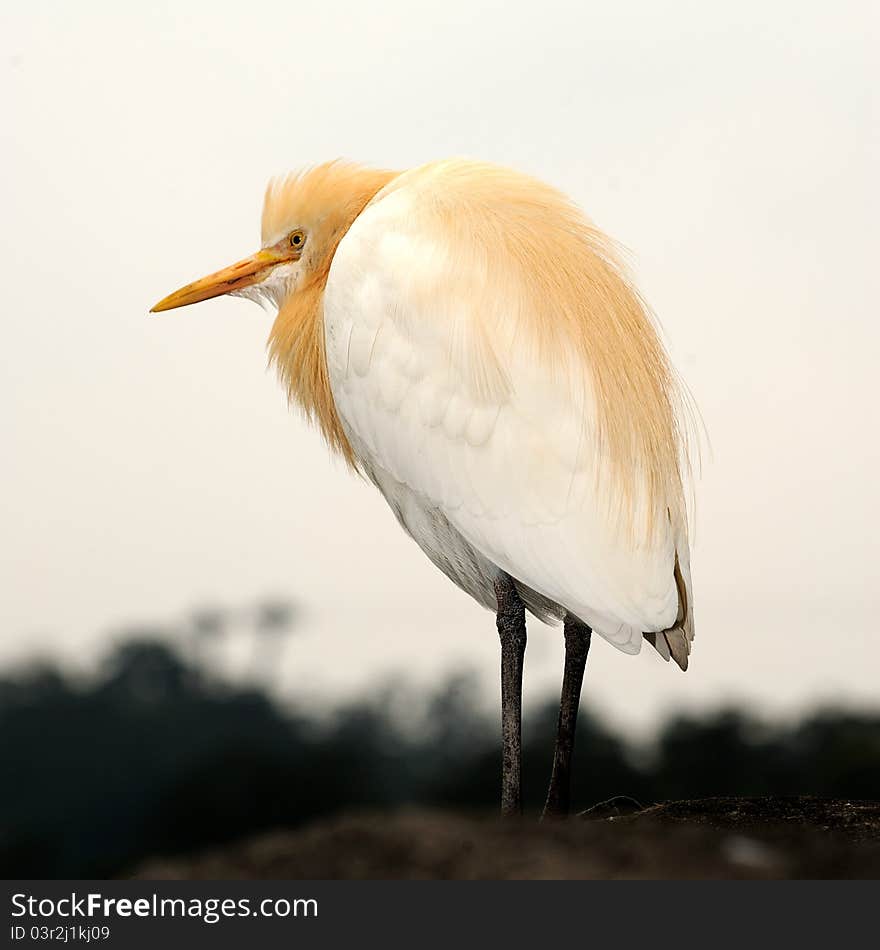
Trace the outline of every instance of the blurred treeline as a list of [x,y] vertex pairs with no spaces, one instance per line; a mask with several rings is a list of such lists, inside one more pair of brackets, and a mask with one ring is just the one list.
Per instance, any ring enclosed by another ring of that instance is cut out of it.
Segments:
[[[48,666],[0,678],[0,868],[5,878],[110,876],[149,856],[203,849],[265,829],[294,826],[345,808],[392,808],[409,803],[465,809],[495,809],[499,784],[499,729],[480,703],[475,681],[467,676],[452,679],[424,703],[404,685],[384,689],[379,696],[326,713],[311,714],[274,704],[261,687],[234,685],[211,673],[195,655],[185,657],[157,639],[139,639],[111,651],[96,674],[84,683]],[[579,725],[575,799],[580,808],[620,793],[644,802],[716,795],[806,794],[869,798],[880,795],[880,715],[823,710],[794,725],[766,724],[732,708],[704,718],[680,717],[667,722],[650,748],[633,746],[586,712]],[[528,809],[538,811],[549,775],[556,711],[555,699],[528,713],[525,725],[524,779]]]

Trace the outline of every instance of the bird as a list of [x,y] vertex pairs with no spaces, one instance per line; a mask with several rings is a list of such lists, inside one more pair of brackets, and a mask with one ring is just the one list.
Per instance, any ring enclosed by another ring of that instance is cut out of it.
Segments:
[[289,399],[322,433],[331,451],[379,490],[405,532],[453,583],[495,614],[501,665],[501,813],[522,815],[522,696],[527,614],[562,627],[565,651],[556,741],[543,818],[563,817],[570,812],[572,755],[586,661],[594,632],[625,654],[637,654],[644,642],[685,671],[695,632],[689,547],[690,473],[689,395],[666,350],[655,318],[634,284],[617,245],[561,191],[528,174],[487,162],[453,157],[397,172],[336,159],[270,180],[263,202],[261,247],[255,253],[160,300],[151,311],[160,312],[229,294],[260,302],[276,312],[266,347]]

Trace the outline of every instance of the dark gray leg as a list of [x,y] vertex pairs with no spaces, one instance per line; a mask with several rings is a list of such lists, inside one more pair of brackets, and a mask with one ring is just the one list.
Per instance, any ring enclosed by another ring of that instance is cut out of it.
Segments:
[[559,712],[557,736],[551,780],[547,798],[542,817],[560,817],[569,814],[570,804],[571,766],[580,697],[586,662],[591,640],[591,628],[568,614],[564,622],[565,652],[564,673]]
[[508,575],[501,573],[494,583],[497,602],[497,626],[501,643],[501,702],[502,724],[502,791],[501,810],[503,816],[522,815],[521,780],[521,726],[522,680],[526,642],[525,609],[513,581]]

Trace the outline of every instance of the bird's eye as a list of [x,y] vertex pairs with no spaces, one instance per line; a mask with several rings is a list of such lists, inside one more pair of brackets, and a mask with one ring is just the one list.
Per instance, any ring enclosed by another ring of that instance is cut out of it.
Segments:
[[305,235],[300,229],[291,233],[289,237],[289,243],[294,248],[301,248],[305,242]]

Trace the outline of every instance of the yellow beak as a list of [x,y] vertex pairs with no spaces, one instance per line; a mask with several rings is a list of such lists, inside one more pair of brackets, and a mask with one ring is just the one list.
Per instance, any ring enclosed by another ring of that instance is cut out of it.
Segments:
[[152,307],[150,312],[160,312],[192,304],[241,289],[257,283],[264,278],[269,270],[278,264],[295,259],[292,254],[283,253],[278,246],[262,250],[228,267],[185,286],[165,297]]

